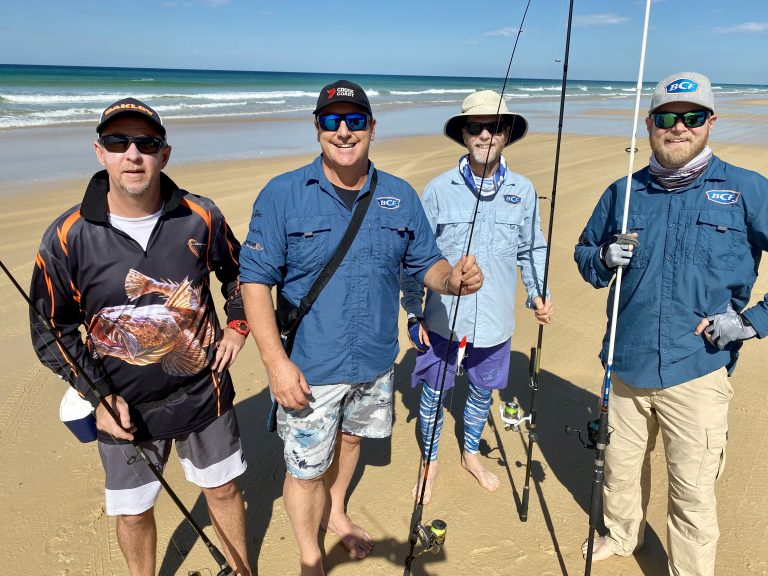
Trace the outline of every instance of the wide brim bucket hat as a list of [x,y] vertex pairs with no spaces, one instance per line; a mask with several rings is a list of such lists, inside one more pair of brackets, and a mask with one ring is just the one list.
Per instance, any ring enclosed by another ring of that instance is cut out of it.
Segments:
[[463,129],[469,116],[501,116],[501,121],[510,126],[510,133],[505,147],[521,139],[528,133],[528,122],[524,116],[509,112],[506,103],[499,94],[491,90],[483,90],[471,94],[464,99],[461,113],[452,117],[444,124],[444,135],[464,147]]

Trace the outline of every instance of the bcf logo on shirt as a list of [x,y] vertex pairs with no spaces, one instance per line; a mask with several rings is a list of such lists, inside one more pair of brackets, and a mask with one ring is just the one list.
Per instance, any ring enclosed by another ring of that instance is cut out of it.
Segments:
[[520,204],[521,200],[521,197],[516,195],[508,194],[504,196],[504,200],[509,203],[512,204]]
[[740,194],[739,192],[730,190],[711,190],[706,192],[707,198],[711,201],[720,204],[733,204],[737,202],[739,198]]
[[670,94],[683,93],[689,93],[696,92],[699,87],[699,83],[687,78],[681,78],[675,80],[667,85],[665,88],[666,93]]
[[380,207],[391,210],[399,209],[400,205],[400,199],[393,197],[380,197],[376,199]]

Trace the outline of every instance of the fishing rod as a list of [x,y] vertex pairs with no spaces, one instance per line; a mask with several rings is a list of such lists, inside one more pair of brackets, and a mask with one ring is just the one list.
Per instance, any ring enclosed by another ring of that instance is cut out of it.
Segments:
[[[104,397],[88,374],[74,357],[58,334],[52,327],[47,319],[41,314],[27,294],[0,258],[0,267],[29,306],[40,324],[54,339],[65,358],[78,370],[89,389],[97,399],[100,404],[122,429],[122,425],[118,415]],[[220,569],[216,576],[236,576],[234,572],[221,552],[206,535],[203,530],[164,478],[158,468],[149,458],[139,443],[135,441],[130,441],[138,456],[146,465],[179,509],[205,545]],[[70,386],[75,387],[70,381]]]
[[[529,367],[531,396],[528,416],[524,418],[517,417],[515,428],[523,419],[528,419],[528,436],[525,479],[519,516],[522,522],[526,522],[528,517],[532,456],[534,444],[539,440],[536,432],[537,418],[537,395],[539,388],[540,364],[543,339],[544,325],[539,324],[538,329],[537,344],[535,348],[532,347]],[[553,180],[547,238],[542,294],[542,301],[546,303],[550,261],[558,179],[561,143],[562,139],[569,56],[574,0],[570,0],[565,43],[558,124]],[[502,412],[502,420],[504,420],[504,412],[509,407],[505,406]]]
[[[620,291],[624,267],[618,265],[614,282],[612,310],[608,351],[601,394],[597,429],[594,443],[595,447],[594,469],[589,512],[589,529],[585,559],[585,576],[590,576],[596,528],[600,520],[605,464],[605,453],[609,440],[608,412],[611,383]],[[644,68],[651,0],[646,0],[645,15],[638,75],[632,135],[630,148],[624,200],[621,234],[627,234],[628,216],[634,160],[636,149],[636,139]]]
[[[432,521],[431,525],[422,523],[424,500],[435,440],[438,420],[442,410],[442,404],[448,363],[458,316],[458,308],[461,297],[461,285],[455,297],[452,311],[453,317],[451,326],[437,399],[434,422],[432,426],[429,445],[418,492],[419,496],[414,506],[410,523],[409,544],[409,552],[405,560],[404,576],[411,576],[411,565],[414,559],[428,551],[436,554],[440,551],[445,540],[447,526],[445,522],[437,519]],[[498,134],[498,129],[501,123],[501,107],[513,60],[527,14],[532,0],[528,0],[517,33],[512,52],[508,64],[496,112],[496,123],[494,134]],[[489,147],[486,157],[481,180],[476,199],[467,242],[465,256],[469,256],[470,249],[481,196],[479,192],[483,187],[490,158],[491,147]],[[420,553],[414,554],[415,548],[420,541],[424,549]],[[434,532],[437,524],[437,534]]]

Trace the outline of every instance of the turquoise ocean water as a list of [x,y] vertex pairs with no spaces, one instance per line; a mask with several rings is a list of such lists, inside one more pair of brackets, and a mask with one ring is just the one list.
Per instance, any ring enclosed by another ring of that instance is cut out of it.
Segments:
[[[247,158],[314,150],[315,144],[310,118],[320,87],[339,78],[347,78],[361,85],[368,94],[378,121],[377,138],[383,138],[422,134],[440,134],[445,120],[459,111],[461,101],[474,90],[487,89],[502,90],[503,78],[488,78],[290,73],[8,65],[0,65],[0,158],[4,158],[3,181],[21,180],[33,172],[34,179],[78,175],[92,166],[92,154],[85,148],[73,146],[72,138],[90,143],[99,113],[109,104],[128,95],[139,98],[157,110],[167,123],[174,150],[174,162]],[[635,93],[635,82],[568,80],[564,127],[567,132],[629,136]],[[561,79],[510,79],[504,92],[510,110],[526,115],[532,132],[556,132]],[[714,84],[717,102],[768,99],[768,86]],[[32,170],[27,156],[43,136],[66,157],[57,158],[53,149],[44,168]],[[765,113],[765,106],[747,103],[738,112]],[[746,143],[768,143],[756,130]],[[646,105],[655,82],[643,86],[643,97]]]

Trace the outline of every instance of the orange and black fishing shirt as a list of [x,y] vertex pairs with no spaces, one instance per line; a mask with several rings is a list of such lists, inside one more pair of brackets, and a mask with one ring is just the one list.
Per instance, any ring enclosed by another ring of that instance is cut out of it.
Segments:
[[30,292],[35,307],[48,321],[77,363],[71,363],[34,313],[30,314],[32,341],[40,361],[73,385],[95,406],[97,401],[81,372],[85,371],[102,395],[119,394],[129,404],[139,440],[168,438],[199,430],[232,407],[234,391],[228,372],[214,373],[210,367],[221,332],[209,286],[211,271],[220,281],[228,321],[246,319],[239,287],[239,244],[218,208],[211,200],[180,190],[168,176],[161,174],[163,209],[144,250],[133,238],[110,225],[107,210],[108,174],[104,170],[93,175],[82,202],[64,213],[45,232],[35,265]]

